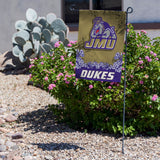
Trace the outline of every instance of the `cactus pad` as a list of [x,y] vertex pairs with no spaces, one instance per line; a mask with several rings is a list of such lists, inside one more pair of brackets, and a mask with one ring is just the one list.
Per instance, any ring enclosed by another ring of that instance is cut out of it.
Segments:
[[30,8],[28,10],[27,8],[26,14],[26,18],[29,22],[33,22],[36,21],[37,17],[37,15],[36,11]]
[[26,26],[27,22],[23,20],[18,20],[17,22],[16,20],[15,27],[17,30],[17,31],[22,30],[24,30]]
[[30,35],[27,31],[23,30],[21,30],[17,32],[17,36],[16,34],[15,40],[17,43],[18,44],[21,46],[22,46],[27,42],[25,41],[29,40]]
[[56,21],[57,16],[53,13],[48,13],[50,14],[47,14],[46,18],[48,23],[51,24],[55,19]]
[[53,21],[51,25],[53,29],[54,32],[57,33],[58,33],[62,30],[65,32],[67,32],[67,27],[62,19],[58,18],[57,19]]
[[15,26],[17,32],[13,34],[12,38],[13,50],[13,55],[19,58],[22,63],[32,58],[39,57],[43,51],[49,54],[52,54],[51,50],[54,48],[54,44],[58,41],[60,41],[66,45],[69,43],[67,39],[68,29],[68,28],[62,19],[58,18],[57,17],[54,13],[50,13],[45,17],[37,17],[37,15],[36,11],[30,8],[26,10],[26,20],[28,21],[20,20],[16,21]]

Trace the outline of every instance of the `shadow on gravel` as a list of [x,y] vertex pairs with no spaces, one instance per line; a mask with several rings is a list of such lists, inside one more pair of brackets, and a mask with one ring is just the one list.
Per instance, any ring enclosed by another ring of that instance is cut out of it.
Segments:
[[85,149],[76,145],[75,145],[68,143],[32,143],[32,145],[37,145],[39,149],[40,148],[44,151],[48,150],[47,151],[62,150],[68,150],[72,149],[75,150],[80,149],[81,150],[85,150]]
[[42,107],[42,109],[39,109],[31,112],[27,112],[21,115],[19,115],[18,120],[17,122],[21,125],[25,125],[24,130],[24,131],[31,130],[32,130],[32,133],[43,132],[51,133],[52,132],[60,132],[58,133],[65,132],[73,132],[76,130],[71,129],[63,124],[58,123],[56,122],[56,118],[54,117],[53,112],[48,109],[48,106],[44,106],[46,107]]
[[[54,116],[52,111],[48,109],[48,106],[42,106],[42,109],[35,110],[31,112],[27,112],[21,115],[20,114],[17,121],[21,127],[22,124],[24,126],[25,124],[24,131],[26,131],[31,130],[33,134],[39,132],[48,132],[46,133],[56,132],[60,133],[65,132],[73,132],[78,131],[82,133],[85,133],[85,131],[84,129],[80,130],[73,129],[69,127],[64,123],[58,123],[56,119],[56,116]],[[101,132],[103,131],[99,131],[91,130],[93,131],[87,130],[87,133],[92,134],[98,134],[104,136],[115,137],[113,138],[117,139],[121,137],[121,135],[115,135],[107,133]]]
[[[58,123],[55,116],[54,117],[53,112],[48,109],[48,106],[42,106],[42,109],[35,110],[31,112],[27,112],[21,115],[19,115],[17,122],[18,122],[20,127],[22,125],[26,127],[24,127],[24,131],[31,130],[33,134],[39,132],[45,132],[49,133],[54,132],[60,133],[65,132],[73,132],[77,131],[85,133],[85,131],[83,130],[76,130],[68,127],[66,124]],[[106,133],[99,131],[91,131],[87,130],[87,133],[91,134],[95,134],[103,136],[114,137],[112,138],[118,139],[122,137],[121,133],[116,135],[112,134]],[[149,138],[156,137],[160,136],[160,132],[155,135],[150,135],[142,134],[134,136],[129,136],[130,139],[133,139],[138,137]],[[61,144],[56,144],[60,147],[64,145],[64,146],[68,146],[70,145],[68,144],[64,144],[66,145],[59,143]],[[34,144],[40,146],[43,144]],[[53,145],[54,147],[54,142],[53,144],[49,144],[52,146]],[[128,136],[124,137],[127,138]],[[71,148],[72,146],[72,145],[70,146]],[[46,145],[47,147],[47,144]]]
[[0,55],[0,72],[1,72],[7,75],[12,75],[10,74],[14,75],[23,74],[28,74],[30,62],[28,59],[25,63],[24,61],[24,63],[20,62],[19,58],[14,56],[12,52],[13,51],[7,51],[5,53],[1,54]]

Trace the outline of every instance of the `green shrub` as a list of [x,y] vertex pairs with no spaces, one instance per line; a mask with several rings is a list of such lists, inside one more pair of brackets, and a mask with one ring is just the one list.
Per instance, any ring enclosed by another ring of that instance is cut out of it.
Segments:
[[[64,121],[74,128],[81,129],[90,129],[106,131],[112,133],[122,133],[123,105],[124,83],[124,66],[122,66],[122,78],[120,83],[115,83],[76,79],[75,75],[76,53],[77,44],[75,42],[71,41],[67,48],[60,42],[56,42],[56,47],[53,51],[53,56],[49,56],[48,54],[43,54],[40,59],[34,59],[30,67],[31,75],[31,81],[33,81],[35,85],[39,84],[48,92],[62,103],[66,107],[61,107],[58,105],[51,105],[50,107],[60,120]],[[127,81],[126,96],[126,112],[125,135],[134,135],[138,133],[155,134],[160,130],[160,106],[159,102],[160,86],[160,66],[159,62],[160,54],[160,38],[158,38],[151,40],[144,31],[137,33],[134,31],[132,25],[129,23],[128,30],[127,62],[126,77]]]

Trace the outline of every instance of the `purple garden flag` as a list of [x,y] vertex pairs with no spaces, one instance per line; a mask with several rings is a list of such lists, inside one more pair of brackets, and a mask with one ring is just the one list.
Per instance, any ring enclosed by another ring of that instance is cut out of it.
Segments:
[[77,52],[76,63],[76,77],[78,78],[90,80],[101,81],[120,82],[121,78],[122,62],[122,55],[124,47],[124,41],[125,25],[126,13],[121,11],[111,11],[89,10],[80,10],[79,23],[79,29],[78,40],[79,48]]

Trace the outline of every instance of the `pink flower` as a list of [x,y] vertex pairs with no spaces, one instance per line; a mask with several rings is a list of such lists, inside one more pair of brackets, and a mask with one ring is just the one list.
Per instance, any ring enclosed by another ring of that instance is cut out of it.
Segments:
[[93,85],[89,85],[89,89],[92,89],[93,87]]
[[73,77],[75,77],[75,74],[72,74]]
[[48,88],[50,90],[51,90],[57,86],[54,84],[50,84]]
[[138,82],[141,84],[145,83],[141,80]]
[[72,44],[69,43],[67,46],[70,47],[72,47]]
[[70,41],[70,44],[74,44],[78,42],[76,41]]
[[44,65],[44,62],[41,62],[41,65]]
[[68,63],[71,64],[73,66],[75,65],[71,62]]
[[67,84],[71,83],[70,82],[66,80],[65,83]]
[[147,33],[147,32],[143,30],[140,31],[145,34]]
[[139,57],[140,60],[143,58]]
[[147,60],[150,59],[149,56],[145,56],[146,61]]
[[37,58],[34,59],[37,60]]
[[133,75],[130,75],[131,78],[133,78]]
[[53,56],[52,60],[56,59],[54,58]]
[[58,77],[63,76],[63,73],[60,73],[56,76]]
[[149,75],[145,75],[145,79],[146,77],[148,80]]
[[55,43],[54,46],[54,47],[58,48],[60,45],[60,41],[59,41]]
[[32,64],[28,67],[31,68],[35,66]]
[[155,58],[157,55],[156,53],[153,54]]
[[66,74],[65,77],[65,78],[69,77],[70,78],[73,76],[71,75]]
[[107,87],[110,89],[112,89],[112,87],[110,86]]
[[152,101],[156,101],[158,97],[157,94],[154,94],[152,98]]
[[117,83],[117,87],[118,86],[121,84]]
[[146,46],[145,46],[146,49],[150,47]]
[[103,98],[99,98],[99,101],[103,100],[101,99]]
[[41,59],[45,57],[41,56],[40,59],[41,57]]
[[63,69],[67,68],[65,67],[64,65]]
[[156,58],[157,61],[160,59]]
[[114,83],[115,82],[111,82],[110,85],[113,85]]
[[100,97],[103,97],[101,94]]
[[155,52],[151,51],[150,50],[150,54],[153,54]]
[[61,61],[64,61],[64,58],[61,58]]
[[143,64],[143,60],[137,61],[139,62],[139,64]]
[[48,81],[48,77],[46,76],[44,80],[47,81]]
[[122,70],[124,70],[126,69],[122,67]]
[[152,60],[149,56],[145,56],[145,59],[149,62],[153,61]]
[[129,32],[129,29],[127,29],[127,32]]

